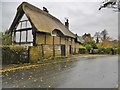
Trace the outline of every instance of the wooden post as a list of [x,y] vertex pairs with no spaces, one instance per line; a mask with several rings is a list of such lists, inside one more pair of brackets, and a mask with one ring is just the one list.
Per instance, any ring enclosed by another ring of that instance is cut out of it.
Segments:
[[27,46],[27,56],[28,54],[27,59],[28,64],[30,60],[30,55],[29,52],[30,54],[30,49],[29,48],[31,47]]
[[46,43],[46,32],[45,34],[45,45]]
[[21,23],[20,21],[21,25],[20,29],[22,29],[22,21]]
[[67,57],[68,53],[67,50],[68,46],[67,41],[67,37],[65,37],[65,43],[66,49],[65,47],[66,51],[65,49],[66,53],[65,51]]
[[26,30],[26,41],[27,43],[28,35],[28,30]]
[[[21,30],[20,33],[20,37],[19,44],[21,44]],[[21,23],[20,21],[21,25],[20,29],[22,29],[22,21]]]
[[42,52],[42,59],[44,59],[44,48],[43,44],[41,44]]
[[54,39],[54,35],[53,37],[53,59],[55,56],[55,50]]
[[13,34],[14,32],[13,41],[13,45],[15,43],[16,39],[16,33],[14,29]]
[[33,37],[33,46],[36,46],[36,32],[34,27],[32,27],[32,31]]

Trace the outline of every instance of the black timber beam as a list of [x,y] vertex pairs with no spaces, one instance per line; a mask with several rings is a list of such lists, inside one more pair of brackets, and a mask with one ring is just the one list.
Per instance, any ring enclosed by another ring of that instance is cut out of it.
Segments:
[[13,42],[16,44],[29,44],[34,43],[32,41],[30,42]]
[[24,29],[20,29],[13,31],[16,32],[21,31],[25,31],[32,30],[32,28],[22,28]]

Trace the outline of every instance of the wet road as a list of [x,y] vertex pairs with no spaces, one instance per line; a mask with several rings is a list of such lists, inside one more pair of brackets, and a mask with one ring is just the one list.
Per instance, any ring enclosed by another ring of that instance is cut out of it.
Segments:
[[[90,56],[92,57],[74,57],[75,61],[70,62],[53,64],[35,68],[29,69],[19,70],[3,73],[2,78],[2,84],[3,88],[24,88],[22,87],[27,88],[112,88],[116,87],[116,86],[118,82],[118,57],[116,56],[106,56],[102,57],[100,56],[94,57]],[[69,57],[68,59],[70,59]]]

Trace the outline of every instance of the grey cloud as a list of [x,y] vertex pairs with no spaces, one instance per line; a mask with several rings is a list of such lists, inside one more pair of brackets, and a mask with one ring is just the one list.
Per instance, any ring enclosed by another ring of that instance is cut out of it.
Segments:
[[[117,38],[118,34],[117,32],[118,30],[117,17],[117,13],[116,13],[109,9],[104,9],[100,11],[98,10],[100,3],[101,2],[38,2],[30,2],[34,5],[42,9],[43,6],[47,7],[50,13],[51,14],[59,19],[64,23],[65,20],[64,19],[65,17],[69,18],[70,24],[70,30],[73,32],[79,34],[77,35],[82,35],[84,33],[91,33],[93,36],[96,31],[100,31],[104,29],[107,29],[111,37],[116,38]],[[19,2],[15,3],[11,3],[7,2],[6,3],[2,3],[3,7],[2,8],[3,27],[3,31],[7,29],[10,25],[12,22],[15,15],[17,6],[21,3]]]

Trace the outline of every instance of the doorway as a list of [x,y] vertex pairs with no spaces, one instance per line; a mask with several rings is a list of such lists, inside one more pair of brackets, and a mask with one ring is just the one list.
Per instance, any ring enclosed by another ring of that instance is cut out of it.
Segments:
[[65,46],[66,45],[61,45],[61,56],[66,56],[66,54],[65,51],[66,53]]

